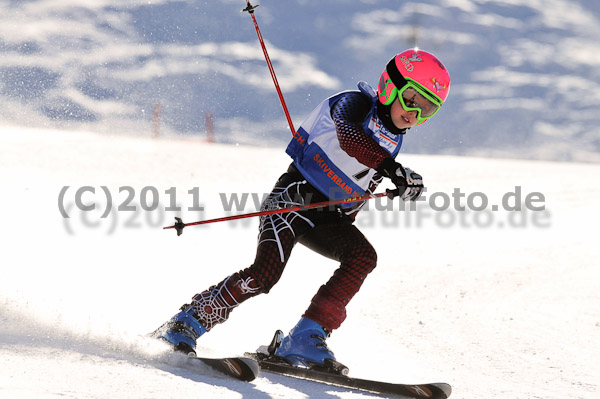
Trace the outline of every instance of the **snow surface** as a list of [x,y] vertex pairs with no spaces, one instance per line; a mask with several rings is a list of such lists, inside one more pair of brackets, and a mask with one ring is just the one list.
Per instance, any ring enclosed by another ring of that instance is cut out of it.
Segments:
[[[204,143],[200,140],[158,139],[4,127],[0,129],[0,181],[2,189],[2,276],[0,280],[0,398],[365,398],[373,395],[265,374],[252,383],[236,382],[204,369],[199,373],[181,366],[182,358],[165,352],[162,345],[143,337],[176,312],[192,295],[253,262],[258,219],[187,228],[182,236],[160,229],[181,215],[186,222],[227,215],[219,194],[268,192],[290,161],[282,149],[265,149]],[[379,252],[378,266],[349,306],[347,322],[329,338],[330,346],[355,376],[401,382],[445,381],[453,385],[453,398],[598,398],[600,343],[599,249],[596,234],[599,165],[412,155],[403,155],[400,161],[423,174],[430,194],[437,193],[483,193],[489,197],[488,211],[435,211],[428,202],[418,203],[418,212],[378,210],[363,211],[357,223]],[[319,286],[328,279],[337,265],[298,245],[279,284],[268,294],[251,299],[233,312],[230,319],[199,340],[203,355],[239,354],[267,343],[276,329],[290,330]],[[524,196],[535,191],[544,194],[545,211],[493,212],[489,210],[518,185]],[[127,185],[135,192],[134,213],[114,209],[101,219],[107,201],[102,187],[112,194],[114,207],[123,203],[128,194],[118,189]],[[142,211],[140,197],[144,187],[156,187],[160,203],[156,211]],[[74,202],[78,187],[95,187],[96,193],[83,193],[83,205],[97,204],[96,211],[80,212]],[[175,186],[182,211],[163,211],[170,204],[169,188]],[[191,211],[194,187],[205,212]],[[69,186],[62,201],[58,198],[64,186]],[[61,216],[60,202],[71,218]]]

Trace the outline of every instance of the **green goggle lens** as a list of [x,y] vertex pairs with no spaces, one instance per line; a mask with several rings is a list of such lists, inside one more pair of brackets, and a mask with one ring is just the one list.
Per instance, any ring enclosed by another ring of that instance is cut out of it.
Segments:
[[408,83],[398,90],[398,97],[403,108],[407,111],[416,111],[419,123],[423,122],[437,113],[441,106],[442,102],[414,83],[410,81]]

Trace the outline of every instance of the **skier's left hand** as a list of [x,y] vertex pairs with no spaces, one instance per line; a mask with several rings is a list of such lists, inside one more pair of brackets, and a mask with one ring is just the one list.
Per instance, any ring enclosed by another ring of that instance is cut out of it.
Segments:
[[416,201],[421,196],[424,189],[423,179],[421,175],[413,171],[409,168],[404,168],[405,172],[405,177],[407,184],[406,188],[400,196],[402,200],[407,201]]
[[423,181],[422,176],[408,168],[404,168],[405,173],[405,179],[406,183],[401,185],[396,184],[397,188],[393,190],[387,190],[389,199],[393,199],[398,196],[404,201],[416,201],[421,195],[424,189]]
[[387,190],[389,199],[393,199],[397,196],[399,196],[405,201],[416,201],[421,195],[424,188],[422,176],[408,168],[405,168],[400,164],[396,162],[390,157],[385,159],[376,170],[384,176],[389,178],[396,187],[394,190]]

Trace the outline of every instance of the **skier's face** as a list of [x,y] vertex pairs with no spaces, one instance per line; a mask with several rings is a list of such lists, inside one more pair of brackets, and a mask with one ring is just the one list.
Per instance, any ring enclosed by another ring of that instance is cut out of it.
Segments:
[[400,101],[398,97],[391,105],[390,113],[393,124],[399,129],[409,128],[416,125],[418,122],[417,115],[417,111],[409,111],[405,110]]

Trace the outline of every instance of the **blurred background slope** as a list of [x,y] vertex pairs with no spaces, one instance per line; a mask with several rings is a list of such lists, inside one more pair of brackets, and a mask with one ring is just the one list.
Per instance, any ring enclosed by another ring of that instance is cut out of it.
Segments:
[[[256,15],[296,128],[317,103],[337,91],[356,88],[356,81],[363,80],[375,85],[388,59],[404,49],[415,45],[439,55],[449,69],[453,79],[450,97],[442,112],[407,136],[404,151],[414,153],[474,155],[569,161],[600,162],[600,4],[595,0],[559,0],[537,1],[511,0],[340,1],[261,1]],[[218,1],[35,0],[2,2],[0,10],[0,124],[152,135],[152,116],[160,109],[160,134],[205,137],[208,123],[213,120],[216,142],[285,147],[290,135],[249,16],[239,11],[246,5],[242,0]]]

